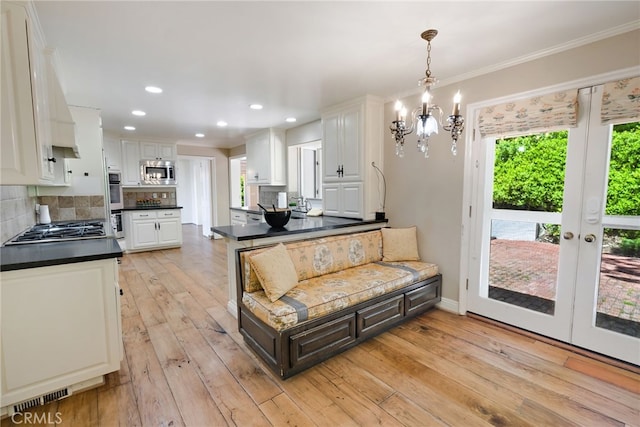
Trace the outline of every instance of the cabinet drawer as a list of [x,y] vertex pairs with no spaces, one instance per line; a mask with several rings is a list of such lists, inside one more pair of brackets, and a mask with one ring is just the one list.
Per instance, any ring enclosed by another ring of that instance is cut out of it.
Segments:
[[261,214],[257,214],[247,213],[246,216],[247,223],[252,224],[250,223],[254,223],[263,222],[263,217]]
[[156,219],[157,217],[156,211],[134,211],[136,212],[132,212],[131,216],[133,220],[144,219]]
[[157,217],[158,219],[167,218],[175,218],[180,217],[180,211],[178,210],[159,210],[161,211],[157,211]]
[[404,295],[399,295],[394,298],[366,308],[357,312],[357,336],[359,337],[378,334],[382,330],[388,327],[397,321],[403,318],[404,314]]
[[290,366],[294,367],[299,364],[304,363],[313,363],[315,359],[320,359],[328,353],[354,342],[356,338],[355,329],[355,316],[351,314],[318,326],[290,337]]
[[405,294],[405,301],[406,315],[425,309],[433,305],[440,300],[440,294],[439,287],[440,281],[436,281],[416,289]]

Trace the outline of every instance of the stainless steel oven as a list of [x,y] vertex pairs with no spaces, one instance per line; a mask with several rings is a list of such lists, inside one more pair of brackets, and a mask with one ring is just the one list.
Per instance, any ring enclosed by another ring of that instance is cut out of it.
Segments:
[[112,210],[110,219],[112,228],[113,229],[114,237],[119,238],[124,238],[123,226],[122,215],[122,210]]
[[109,190],[109,196],[110,208],[111,210],[123,208],[123,194],[121,180],[121,174],[118,172],[108,172]]

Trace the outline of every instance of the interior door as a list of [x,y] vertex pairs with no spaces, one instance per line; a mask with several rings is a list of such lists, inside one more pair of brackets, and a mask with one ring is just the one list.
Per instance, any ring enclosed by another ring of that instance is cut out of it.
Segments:
[[[606,215],[608,173],[612,149],[610,125],[600,125],[601,86],[580,90],[578,126],[566,132],[541,134],[532,139],[511,138],[497,141],[489,138],[482,139],[477,162],[475,196],[476,216],[473,224],[469,270],[468,310],[516,326],[634,363],[640,364],[640,342],[638,328],[640,317],[635,308],[640,304],[640,265],[637,253],[616,258],[617,264],[612,267],[610,250],[622,235],[640,238],[640,217]],[[502,170],[502,160],[507,157],[512,160],[520,157],[530,172],[516,177]],[[612,288],[620,291],[623,306],[618,316],[602,305],[613,292]],[[502,202],[504,191],[513,191],[508,200],[524,199],[519,207]],[[553,188],[560,183],[562,192]],[[613,267],[623,270],[611,272]]]

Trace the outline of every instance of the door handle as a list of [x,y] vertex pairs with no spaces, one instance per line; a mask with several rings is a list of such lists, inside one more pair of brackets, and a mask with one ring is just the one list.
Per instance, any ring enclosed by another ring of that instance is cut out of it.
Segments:
[[584,238],[585,241],[590,243],[595,241],[596,240],[596,236],[593,234],[586,234]]
[[563,234],[563,237],[565,240],[569,240],[573,239],[574,235],[572,232],[568,231]]

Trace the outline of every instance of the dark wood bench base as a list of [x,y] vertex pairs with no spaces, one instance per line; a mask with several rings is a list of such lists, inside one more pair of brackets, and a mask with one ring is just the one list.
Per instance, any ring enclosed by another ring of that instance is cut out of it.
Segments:
[[441,300],[442,275],[437,275],[395,291],[330,314],[324,317],[305,322],[280,332],[258,319],[238,298],[238,319],[239,329],[246,342],[269,367],[277,375],[284,379],[304,370],[389,329],[431,308]]

